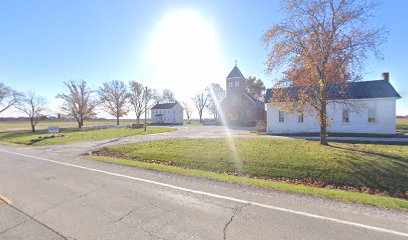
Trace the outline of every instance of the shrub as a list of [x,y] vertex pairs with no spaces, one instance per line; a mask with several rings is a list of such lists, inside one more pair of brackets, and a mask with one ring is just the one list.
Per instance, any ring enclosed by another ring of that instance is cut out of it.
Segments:
[[259,133],[266,133],[266,122],[261,120],[262,121],[258,121],[256,125],[256,131]]

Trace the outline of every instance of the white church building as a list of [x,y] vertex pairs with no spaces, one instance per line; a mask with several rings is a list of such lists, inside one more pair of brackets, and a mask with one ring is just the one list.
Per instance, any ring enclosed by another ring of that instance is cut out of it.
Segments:
[[[341,99],[342,103],[336,99],[335,92],[332,96],[328,96],[329,102],[327,106],[328,119],[330,123],[328,130],[329,133],[353,133],[376,134],[396,134],[396,100],[401,98],[389,81],[389,73],[383,73],[383,80],[365,81],[349,83],[345,89],[346,93],[347,99]],[[287,113],[278,109],[270,103],[273,93],[272,89],[268,89],[265,98],[265,102],[267,105],[267,132],[271,134],[317,133],[320,132],[320,126],[315,113]],[[349,105],[355,106],[353,110],[346,106]]]
[[174,103],[165,103],[157,104],[151,108],[151,120],[152,124],[169,124],[174,125],[183,124],[183,115],[184,109],[181,105],[180,103],[176,102]]

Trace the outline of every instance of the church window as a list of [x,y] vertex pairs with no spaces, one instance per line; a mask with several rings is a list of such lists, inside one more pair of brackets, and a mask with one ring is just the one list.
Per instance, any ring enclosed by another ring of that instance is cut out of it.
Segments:
[[376,121],[376,109],[374,108],[369,108],[368,111],[368,122],[371,123],[375,123]]
[[344,123],[348,123],[349,121],[349,111],[345,109],[344,109],[342,114],[342,118]]
[[237,98],[234,94],[232,97],[232,105],[235,105],[233,106],[237,105]]
[[298,122],[300,123],[304,122],[304,116],[303,112],[300,112],[298,115]]
[[284,122],[284,112],[283,111],[279,111],[279,117],[278,115],[279,121],[280,122]]

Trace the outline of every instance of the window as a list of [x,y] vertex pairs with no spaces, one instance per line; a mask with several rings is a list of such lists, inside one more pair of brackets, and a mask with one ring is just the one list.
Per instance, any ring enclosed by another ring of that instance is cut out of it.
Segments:
[[304,121],[304,116],[303,112],[302,112],[298,114],[298,122],[301,123]]
[[235,81],[235,87],[239,87],[239,81]]
[[342,115],[342,119],[344,123],[348,123],[349,121],[349,111],[344,109]]
[[233,106],[237,105],[237,98],[234,94],[232,97],[232,105],[235,105]]
[[375,123],[376,121],[376,109],[374,108],[369,108],[368,111],[368,122],[371,123]]
[[284,112],[283,111],[279,111],[279,122],[284,122]]

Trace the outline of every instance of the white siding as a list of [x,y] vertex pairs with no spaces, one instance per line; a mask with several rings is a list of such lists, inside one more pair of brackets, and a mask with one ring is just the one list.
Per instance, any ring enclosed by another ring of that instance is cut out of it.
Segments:
[[[168,124],[182,124],[183,122],[183,108],[179,103],[172,108],[170,109],[152,109],[151,112],[152,123],[155,124],[161,123]],[[162,114],[162,116],[155,116],[158,114]],[[159,121],[161,120],[162,122]]]
[[[342,116],[344,105],[339,103],[329,103],[327,109],[329,122],[332,118],[332,124],[329,128],[329,132],[346,133],[358,133],[381,134],[396,134],[396,99],[393,98],[349,100],[350,105],[357,106],[357,109],[349,110],[349,123],[343,123]],[[279,122],[279,110],[274,107],[269,103],[267,106],[267,125],[268,133],[291,133],[314,132],[319,132],[319,125],[315,114],[309,113],[304,113],[304,122],[298,122],[298,115],[286,113],[284,115],[284,122]],[[369,111],[370,107],[375,109],[376,117],[375,122],[368,122]]]

